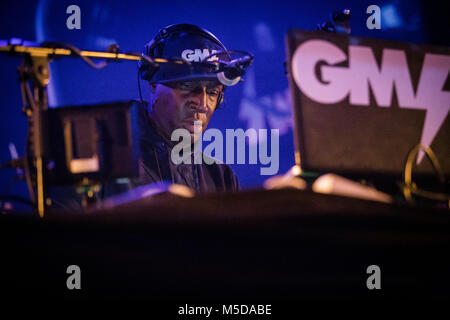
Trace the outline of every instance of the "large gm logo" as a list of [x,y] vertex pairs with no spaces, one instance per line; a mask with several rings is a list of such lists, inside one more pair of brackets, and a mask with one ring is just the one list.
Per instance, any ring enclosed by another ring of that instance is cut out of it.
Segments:
[[[185,49],[182,53],[181,55],[182,59],[188,62],[201,62],[207,57],[219,51],[215,50],[203,49]],[[217,61],[219,58],[216,56],[212,56],[206,61]]]
[[[352,45],[348,45],[348,58],[344,51],[333,43],[324,40],[314,39],[302,43],[295,51],[292,60],[292,72],[295,82],[305,95],[317,102],[324,104],[334,104],[344,100],[348,95],[350,104],[356,106],[370,106],[370,88],[377,106],[386,108],[392,106],[393,91],[395,87],[399,108],[427,110],[421,137],[421,144],[429,147],[447,116],[450,108],[450,92],[443,90],[450,68],[450,55],[425,53],[423,57],[423,63],[421,68],[416,92],[414,91],[408,66],[407,56],[404,50],[383,48],[380,67],[378,65],[371,47]],[[348,59],[348,67],[336,66]],[[423,154],[418,157],[418,164],[422,160]]]

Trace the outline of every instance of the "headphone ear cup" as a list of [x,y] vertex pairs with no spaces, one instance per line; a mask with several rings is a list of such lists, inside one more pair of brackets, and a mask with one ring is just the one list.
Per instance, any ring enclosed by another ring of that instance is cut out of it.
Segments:
[[141,64],[139,68],[140,75],[141,79],[148,81],[150,81],[155,73],[158,71],[159,67],[155,67],[155,66],[149,63],[144,60]]
[[[141,79],[145,80],[150,81],[156,72],[158,71],[159,67],[156,67],[152,64],[145,60],[141,60],[139,68]],[[144,51],[146,55],[152,58],[155,56],[155,50],[158,49],[158,42],[153,40],[151,41],[145,45]]]

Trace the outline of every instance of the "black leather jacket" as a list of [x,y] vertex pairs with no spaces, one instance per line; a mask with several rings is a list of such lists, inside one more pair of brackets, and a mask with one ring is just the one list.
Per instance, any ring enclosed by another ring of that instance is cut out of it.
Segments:
[[177,165],[172,162],[170,157],[172,148],[157,132],[148,114],[146,105],[140,104],[138,113],[139,123],[139,144],[141,156],[140,171],[140,183],[144,184],[162,181],[185,185],[197,192],[239,191],[239,183],[236,176],[228,165],[215,163],[211,164],[202,163],[195,165],[193,159],[194,153],[192,153],[191,164],[181,164]]

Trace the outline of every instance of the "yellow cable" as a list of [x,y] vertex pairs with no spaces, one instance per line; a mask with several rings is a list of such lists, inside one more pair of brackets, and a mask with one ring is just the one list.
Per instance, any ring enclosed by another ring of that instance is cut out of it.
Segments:
[[425,146],[418,144],[409,152],[405,166],[404,173],[404,184],[403,193],[407,201],[412,202],[412,194],[422,197],[440,201],[446,201],[450,203],[450,195],[448,194],[433,192],[425,190],[418,188],[416,184],[412,180],[412,173],[414,162],[420,150],[424,150],[426,156],[430,159],[431,163],[439,178],[441,184],[445,184],[445,176],[441,168],[438,160],[431,148]]

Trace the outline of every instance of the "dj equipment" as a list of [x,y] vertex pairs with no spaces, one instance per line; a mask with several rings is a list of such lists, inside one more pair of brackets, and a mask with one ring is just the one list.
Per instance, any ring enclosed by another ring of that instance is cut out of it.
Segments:
[[[82,299],[143,299],[155,301],[169,301],[174,311],[175,301],[265,301],[302,301],[332,299],[370,302],[397,299],[449,299],[450,278],[448,274],[450,259],[445,258],[450,248],[450,217],[447,211],[415,208],[296,190],[249,190],[237,193],[221,193],[200,195],[192,198],[175,196],[172,192],[161,192],[156,195],[127,203],[119,203],[88,214],[67,214],[49,213],[44,222],[32,217],[9,214],[0,215],[0,233],[5,244],[2,252],[3,288],[7,289],[5,298],[23,302],[26,298],[50,301],[63,298],[78,302]],[[81,291],[67,290],[65,285],[70,274],[66,274],[67,267],[74,264],[81,268]],[[372,264],[381,268],[381,290],[369,290],[366,284],[370,275],[366,270]],[[282,319],[289,319],[298,309],[297,303],[294,311]]]
[[[139,61],[142,57],[135,54],[127,54],[119,53],[117,48],[111,48],[112,52],[104,52],[82,51],[70,45],[58,43],[36,44],[13,38],[9,41],[0,40],[0,52],[12,56],[19,56],[24,58],[22,65],[18,68],[23,102],[23,110],[28,118],[28,140],[26,146],[26,153],[24,161],[26,176],[31,202],[35,205],[40,217],[43,217],[46,210],[51,204],[48,189],[51,175],[48,170],[59,167],[58,171],[65,166],[71,174],[91,175],[95,172],[113,173],[101,161],[99,151],[103,147],[108,146],[107,140],[113,137],[106,135],[108,126],[104,126],[105,121],[99,121],[83,114],[84,109],[80,108],[77,116],[66,117],[66,110],[48,111],[47,87],[49,80],[49,62],[56,57],[75,56],[80,58],[96,69],[106,66],[106,61],[100,65],[94,63],[89,59],[93,57],[113,61],[132,60]],[[65,138],[65,148],[61,150],[54,150],[55,159],[58,159],[59,151],[66,150],[66,158],[63,164],[51,161],[49,151],[53,149],[49,144],[47,129],[54,130],[61,122],[53,122],[51,115],[60,116],[65,119],[62,132],[57,133],[60,138]],[[96,183],[80,177],[85,182],[86,194],[93,195],[89,187]],[[52,178],[61,182],[67,175],[60,176],[56,175]],[[126,174],[130,173],[132,166],[125,166]],[[98,149],[93,145],[100,141],[101,148]],[[127,122],[121,124],[123,128],[128,128]],[[94,138],[95,134],[101,138],[97,142]],[[125,163],[134,163],[133,159],[128,159]],[[93,135],[87,137],[84,130]],[[96,178],[106,177],[99,174]],[[127,153],[131,158],[134,153]]]
[[60,184],[76,184],[81,182],[85,179],[98,182],[105,181],[113,181],[119,178],[128,178],[138,176],[138,170],[139,148],[137,144],[139,133],[137,117],[137,103],[130,102],[123,102],[107,103],[88,106],[79,106],[52,108],[45,112],[46,122],[51,124],[46,131],[48,151],[47,149],[47,158],[51,165],[48,171],[49,182],[53,185]]
[[[361,177],[383,177],[396,179],[404,175],[405,198],[412,193],[428,195],[434,199],[448,201],[449,197],[444,189],[450,175],[450,119],[448,115],[450,99],[448,83],[448,73],[450,69],[450,48],[364,38],[351,37],[332,33],[291,30],[287,36],[290,87],[292,91],[294,107],[296,162],[303,170],[326,173],[330,172]],[[422,178],[428,182],[433,181],[438,190],[433,195],[417,188],[411,178],[413,165],[416,178]],[[427,162],[424,154],[431,160]]]
[[[240,51],[228,51],[214,35],[199,27],[191,25],[174,25],[162,29],[152,42],[147,45],[145,54],[123,54],[118,51],[118,46],[111,46],[107,52],[82,51],[70,44],[58,43],[46,43],[38,44],[15,39],[8,41],[0,40],[0,51],[11,56],[24,56],[23,64],[19,68],[19,78],[21,85],[24,111],[28,117],[29,133],[24,164],[31,202],[35,204],[41,218],[51,202],[48,190],[49,184],[82,183],[82,189],[85,194],[92,195],[92,190],[97,190],[98,183],[116,178],[131,177],[137,175],[137,149],[133,141],[134,128],[131,119],[134,110],[129,103],[117,103],[85,107],[74,107],[48,110],[47,87],[49,80],[49,62],[54,58],[66,56],[77,56],[96,69],[103,68],[107,63],[96,64],[89,58],[99,58],[111,61],[132,60],[140,62],[139,72],[143,78],[160,83],[165,83],[195,79],[217,79],[226,85],[233,85],[239,82],[246,69],[251,63],[253,55]],[[223,91],[218,95],[217,106],[223,101]],[[231,60],[230,54],[236,54],[244,57]]]

